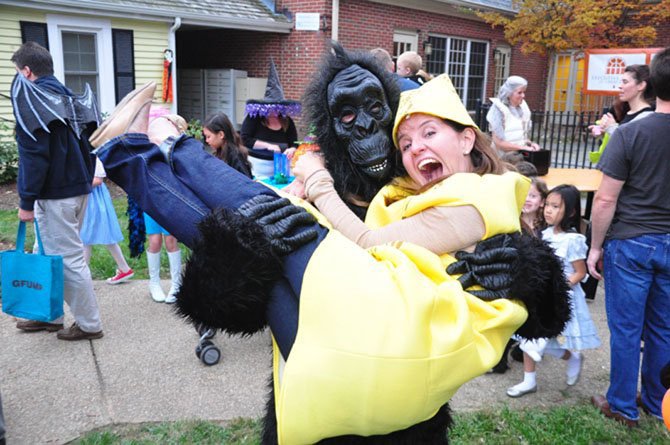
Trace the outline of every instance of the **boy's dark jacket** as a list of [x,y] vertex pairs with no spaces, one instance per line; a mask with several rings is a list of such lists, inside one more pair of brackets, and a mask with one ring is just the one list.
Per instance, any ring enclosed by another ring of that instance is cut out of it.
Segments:
[[[34,131],[35,141],[17,124],[16,129],[16,137],[19,153],[18,191],[20,198],[20,209],[32,211],[34,207],[34,201],[38,199],[61,199],[88,194],[90,193],[94,167],[93,159],[90,154],[91,147],[87,138],[94,129],[87,129],[79,140],[69,127],[56,120],[47,125],[51,133],[39,129]],[[54,93],[72,96],[72,92],[62,84],[53,75],[39,77],[35,80],[35,84]]]

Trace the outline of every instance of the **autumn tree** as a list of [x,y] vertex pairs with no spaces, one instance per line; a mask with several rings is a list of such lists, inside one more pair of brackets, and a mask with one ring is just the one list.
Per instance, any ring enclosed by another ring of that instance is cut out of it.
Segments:
[[504,30],[505,37],[512,45],[520,44],[523,53],[543,53],[573,49],[621,47],[646,47],[652,45],[656,38],[656,25],[670,20],[670,0],[651,1],[647,0],[513,0],[513,7],[519,12],[513,16],[487,12],[480,12],[476,14],[494,27],[501,26]]

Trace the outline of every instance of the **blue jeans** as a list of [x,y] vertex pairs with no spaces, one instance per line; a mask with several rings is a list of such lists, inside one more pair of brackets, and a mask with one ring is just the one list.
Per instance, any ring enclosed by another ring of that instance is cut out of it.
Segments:
[[[99,149],[97,155],[103,164],[109,178],[124,189],[139,205],[142,209],[179,240],[189,247],[193,247],[199,238],[198,224],[202,218],[217,208],[235,210],[251,198],[260,194],[277,196],[273,190],[241,174],[222,161],[204,151],[202,144],[197,140],[184,136],[177,138],[173,143],[171,163],[166,162],[163,154],[155,144],[151,143],[145,134],[131,133],[114,138]],[[287,357],[297,332],[298,311],[298,301],[305,269],[314,251],[329,231],[316,223],[300,230],[316,229],[318,238],[283,257],[284,277],[273,289],[270,296],[268,321],[283,356]]]
[[651,234],[623,240],[613,239],[606,242],[604,249],[604,272],[606,296],[606,310],[610,336],[611,359],[610,382],[607,398],[612,410],[632,420],[639,418],[636,402],[640,364],[639,343],[644,339],[644,351],[642,355],[641,382],[642,401],[655,417],[662,418],[661,403],[666,390],[660,383],[660,371],[670,360],[670,234]]

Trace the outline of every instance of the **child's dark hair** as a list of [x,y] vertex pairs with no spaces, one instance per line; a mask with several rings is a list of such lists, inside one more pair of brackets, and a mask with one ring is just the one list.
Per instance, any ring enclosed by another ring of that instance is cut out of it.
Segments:
[[564,184],[555,187],[549,191],[549,195],[556,193],[561,196],[564,206],[564,212],[563,219],[560,221],[559,226],[564,232],[575,231],[579,232],[581,221],[581,198],[580,193],[574,185]]
[[223,131],[225,139],[225,143],[221,147],[216,149],[214,155],[234,168],[241,162],[251,173],[251,164],[248,158],[248,150],[242,143],[240,136],[233,126],[227,114],[220,112],[207,117],[203,126],[213,133],[217,133]]

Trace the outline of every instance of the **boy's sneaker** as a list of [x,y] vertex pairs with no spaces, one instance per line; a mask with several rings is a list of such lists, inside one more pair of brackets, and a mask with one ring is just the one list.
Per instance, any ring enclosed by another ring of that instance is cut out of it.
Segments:
[[132,269],[130,269],[126,272],[121,272],[121,271],[117,269],[116,272],[115,276],[111,277],[106,280],[108,284],[114,285],[117,284],[124,282],[130,279],[134,276],[134,273]]

